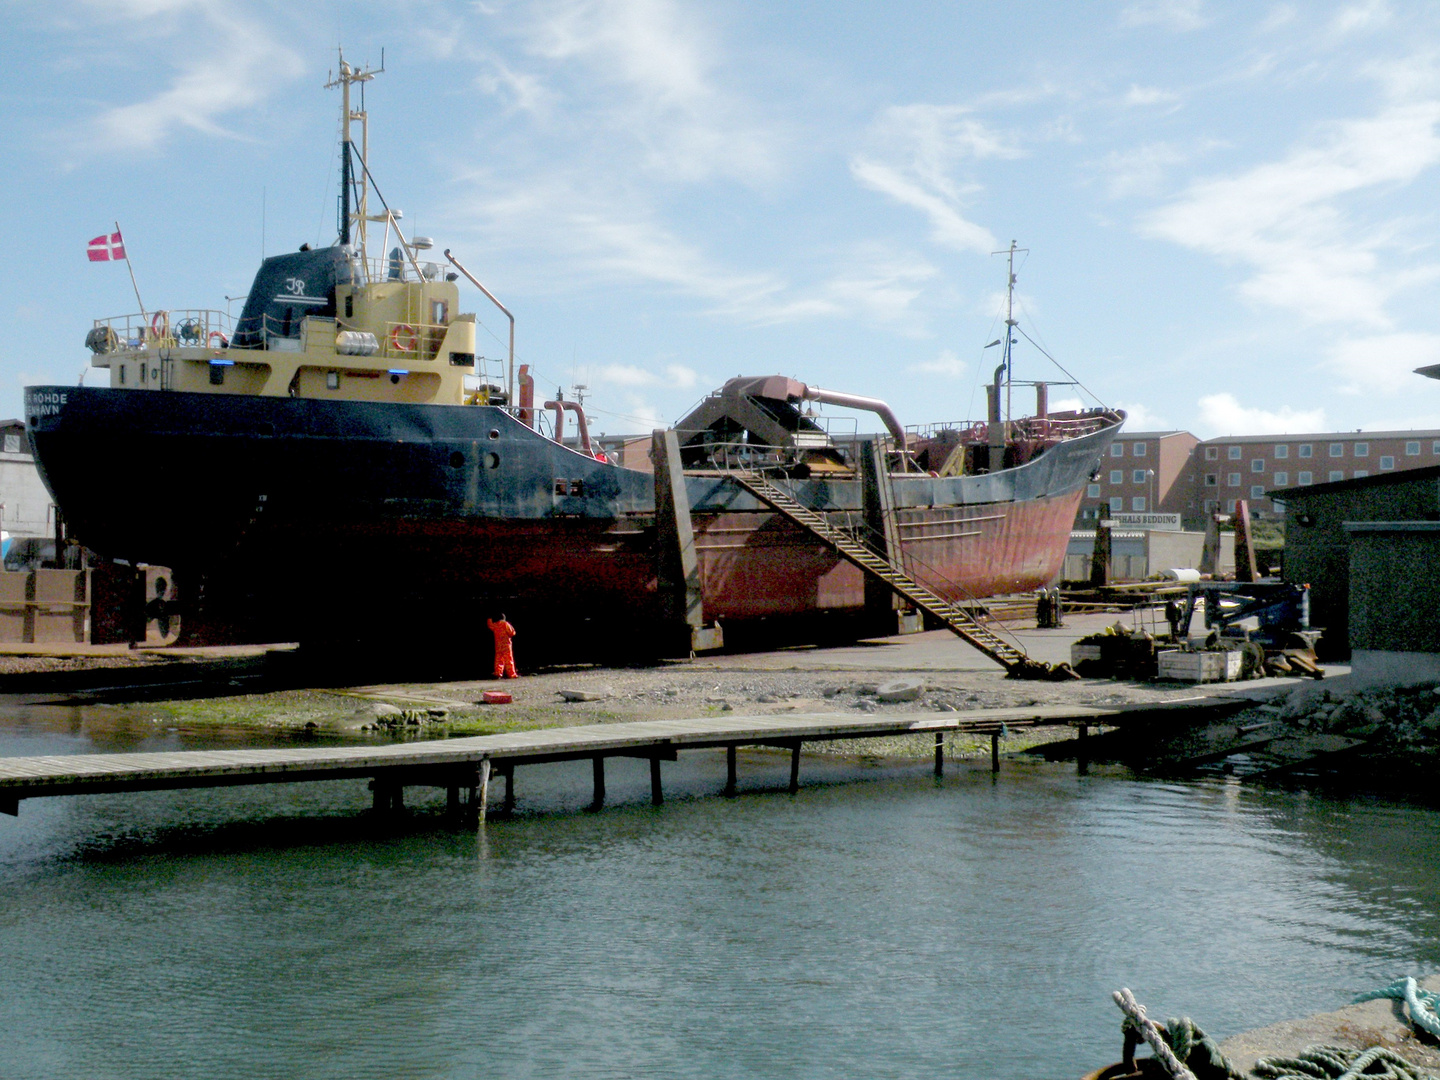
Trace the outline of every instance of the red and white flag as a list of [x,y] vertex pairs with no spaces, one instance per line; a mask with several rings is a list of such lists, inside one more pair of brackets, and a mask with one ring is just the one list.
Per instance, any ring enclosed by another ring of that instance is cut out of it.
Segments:
[[91,240],[87,246],[87,254],[90,261],[118,261],[125,260],[126,256],[121,233],[116,232],[99,236]]

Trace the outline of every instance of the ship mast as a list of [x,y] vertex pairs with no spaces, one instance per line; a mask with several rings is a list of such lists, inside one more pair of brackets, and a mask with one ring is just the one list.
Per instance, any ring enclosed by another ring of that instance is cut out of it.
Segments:
[[[383,52],[381,68],[353,68],[343,59],[343,49],[339,56],[338,74],[331,76],[324,88],[329,89],[340,87],[342,92],[342,175],[339,218],[339,242],[343,245],[355,244],[361,265],[368,267],[366,244],[367,237],[366,226],[369,220],[387,220],[389,216],[373,219],[368,215],[368,114],[364,108],[363,84],[384,71]],[[354,83],[361,85],[360,108],[354,111],[351,106],[351,87]],[[358,122],[360,129],[360,146],[357,154],[352,137],[351,122]],[[353,162],[357,156],[360,164],[360,173],[357,184]],[[351,207],[352,191],[355,198],[355,208]]]
[[1017,340],[1012,337],[1017,323],[1013,316],[1013,304],[1016,279],[1014,264],[1014,255],[1018,252],[1028,253],[1028,249],[1018,249],[1017,241],[1013,240],[1009,248],[992,254],[1007,254],[1007,285],[1006,328],[1004,342],[1002,363],[996,374],[996,393],[998,401],[1000,386],[1000,375],[1003,370],[1006,391],[1005,404],[1005,416],[1008,421],[1012,414],[1010,393],[1013,380],[1013,362],[1012,349]]

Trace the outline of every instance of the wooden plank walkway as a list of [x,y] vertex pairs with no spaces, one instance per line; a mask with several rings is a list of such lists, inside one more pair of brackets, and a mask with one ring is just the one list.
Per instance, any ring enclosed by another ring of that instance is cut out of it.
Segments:
[[661,802],[660,763],[682,750],[726,748],[728,761],[727,794],[735,790],[735,748],[760,745],[791,749],[791,790],[798,784],[800,746],[806,742],[934,733],[936,774],[943,766],[943,735],[951,731],[992,736],[992,768],[998,768],[998,742],[1002,727],[1119,724],[1136,709],[1064,705],[899,715],[792,714],[630,722],[539,729],[493,735],[381,745],[317,746],[228,750],[38,756],[0,758],[0,813],[17,814],[20,800],[37,797],[371,777],[376,809],[399,807],[405,786],[436,786],[448,789],[452,811],[461,808],[460,795],[468,790],[470,807],[483,818],[492,770],[506,776],[505,806],[513,806],[513,769],[518,765],[590,758],[595,762],[595,806],[604,802],[604,758],[617,756],[647,758],[651,761],[652,799]]

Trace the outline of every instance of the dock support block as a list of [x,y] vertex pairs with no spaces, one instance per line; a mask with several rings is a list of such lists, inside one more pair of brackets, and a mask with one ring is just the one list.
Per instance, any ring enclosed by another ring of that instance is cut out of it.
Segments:
[[596,754],[592,760],[593,782],[593,796],[591,810],[599,810],[603,807],[606,796],[605,765],[604,755]]
[[937,778],[943,776],[944,764],[944,735],[940,732],[936,732],[934,740],[934,774]]
[[1000,737],[999,731],[991,733],[991,769],[992,773],[998,773],[1000,766],[1000,755],[999,751]]
[[731,743],[726,749],[727,776],[724,795],[731,798],[736,794],[737,778],[737,747]]
[[1084,775],[1088,773],[1089,762],[1088,755],[1088,745],[1089,725],[1081,723],[1078,730],[1076,758],[1077,768],[1077,774]]
[[797,793],[799,784],[799,775],[801,743],[798,739],[791,744],[791,754],[789,784],[789,792],[793,794]]
[[17,798],[0,796],[0,813],[18,817],[19,799]]
[[652,805],[659,806],[663,804],[663,793],[661,777],[661,758],[657,756],[650,756],[651,795]]

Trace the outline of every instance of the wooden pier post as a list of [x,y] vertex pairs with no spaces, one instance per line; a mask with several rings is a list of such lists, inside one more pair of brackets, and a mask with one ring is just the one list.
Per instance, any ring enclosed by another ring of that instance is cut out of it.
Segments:
[[515,793],[514,780],[515,764],[507,762],[503,770],[503,774],[505,781],[505,790],[503,804],[503,810],[507,815],[514,813],[515,801]]
[[598,811],[603,807],[606,796],[605,771],[604,755],[597,754],[592,758],[593,779],[594,791],[591,809]]
[[1000,766],[999,746],[1000,742],[1000,733],[998,731],[991,733],[991,769],[992,773],[998,773]]
[[485,824],[488,801],[488,791],[491,772],[491,762],[487,757],[480,762],[478,778],[478,790],[472,787],[471,801],[475,808],[477,826]]
[[934,740],[934,774],[937,778],[943,776],[944,758],[944,736],[942,732],[936,732]]
[[737,745],[731,744],[726,747],[727,771],[727,777],[724,796],[732,797],[736,794],[737,778]]
[[651,755],[650,760],[650,769],[652,805],[659,806],[663,804],[663,792],[661,778],[661,758],[657,755]]
[[1089,725],[1082,723],[1078,727],[1077,749],[1076,754],[1077,772],[1080,776],[1088,773],[1088,741]]
[[801,745],[800,740],[794,740],[791,746],[791,753],[789,791],[792,795],[798,792]]

